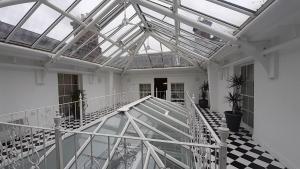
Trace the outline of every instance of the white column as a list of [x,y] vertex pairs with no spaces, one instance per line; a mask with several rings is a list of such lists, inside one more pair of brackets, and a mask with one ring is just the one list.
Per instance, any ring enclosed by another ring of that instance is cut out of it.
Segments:
[[112,95],[115,93],[114,90],[115,86],[114,88],[114,73],[113,71],[109,71],[108,79],[109,83],[108,86],[109,96],[110,94],[109,101],[109,105],[112,105],[113,104],[113,100],[114,100]]
[[208,98],[210,106],[211,111],[214,111],[219,112],[220,110],[218,108],[218,99],[219,95],[218,90],[219,72],[220,68],[217,64],[210,62],[208,62],[207,67],[207,71],[209,87],[209,93]]

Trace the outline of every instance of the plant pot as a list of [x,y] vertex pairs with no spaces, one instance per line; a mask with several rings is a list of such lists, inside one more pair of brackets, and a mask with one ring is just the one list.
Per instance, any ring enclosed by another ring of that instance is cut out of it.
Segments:
[[225,111],[224,114],[225,114],[227,126],[230,130],[230,131],[237,132],[239,130],[241,121],[242,114],[241,113],[235,114],[234,115],[232,111]]
[[208,108],[208,100],[204,99],[200,99],[202,100],[199,100],[199,106],[202,108]]

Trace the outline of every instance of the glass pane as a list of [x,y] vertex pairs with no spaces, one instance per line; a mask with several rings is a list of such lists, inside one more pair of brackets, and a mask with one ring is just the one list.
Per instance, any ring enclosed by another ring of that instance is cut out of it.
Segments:
[[75,0],[63,0],[65,1],[57,0],[49,0],[47,1],[51,3],[62,10],[66,10],[74,1],[75,3]]
[[181,3],[181,5],[200,12],[205,14],[222,20],[229,23],[233,24],[237,26],[240,26],[250,17],[244,14],[230,9],[216,4],[205,0],[200,0],[196,1],[192,0],[182,0]]
[[[122,13],[121,13],[106,25],[100,32],[101,33],[107,36],[108,36],[114,31],[118,28],[119,28],[124,25],[123,21],[125,17],[126,14],[126,19],[128,19],[132,17],[135,13],[135,11],[131,4],[130,6],[126,8],[126,10]],[[126,23],[125,26],[130,25],[130,23]]]
[[44,38],[38,43],[36,47],[39,48],[49,50],[53,50],[60,42],[61,41],[67,37],[77,26],[74,25],[72,20],[66,17],[60,21]]
[[116,41],[123,35],[135,26],[135,25],[132,24],[139,24],[141,21],[139,17],[140,16],[135,16],[131,21],[130,19],[130,23],[133,23],[125,26],[124,26],[113,35],[110,37],[112,40]]
[[42,4],[28,19],[19,30],[16,31],[12,39],[12,41],[20,42],[23,43],[31,45],[36,41],[40,34],[42,34],[60,15],[60,14],[54,10],[45,5]]
[[103,56],[109,57],[110,56],[120,48],[114,45],[113,46],[103,53]]
[[69,13],[77,17],[81,17],[83,15],[89,14],[96,6],[100,4],[103,0],[81,0],[81,2]]
[[102,50],[103,51],[104,51],[109,47],[113,44],[112,43],[108,41],[106,41],[100,46]]
[[148,164],[148,168],[146,169],[160,169],[160,168],[157,164],[152,156],[150,155]]
[[268,0],[224,0],[226,1],[236,5],[244,7],[251,10],[256,11],[264,5]]
[[0,28],[1,26],[0,33],[0,38],[2,39],[7,37],[8,35],[13,29],[25,15],[34,4],[33,2],[31,3],[24,3],[16,5],[0,8],[0,14],[1,12],[0,19]]
[[145,137],[148,138],[162,140],[171,140],[166,137],[160,134],[159,134],[156,132],[145,126],[138,122],[136,122],[136,123],[141,131],[142,131]]
[[160,122],[155,120],[150,117],[143,114],[133,109],[129,111],[129,113],[136,118],[144,122],[153,127],[170,136],[179,141],[186,141],[189,139],[186,136],[173,129],[166,125]]
[[140,6],[140,7],[142,11],[143,12],[154,17],[160,19],[158,20],[162,20],[164,17],[165,16],[161,14],[152,10],[142,6]]

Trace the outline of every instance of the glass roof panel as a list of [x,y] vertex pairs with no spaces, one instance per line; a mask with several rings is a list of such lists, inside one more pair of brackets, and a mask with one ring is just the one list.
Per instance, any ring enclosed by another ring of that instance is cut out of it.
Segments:
[[76,2],[74,1],[76,0],[63,0],[65,1],[59,0],[49,0],[47,1],[51,3],[62,10],[65,10],[72,5],[72,3]]
[[[210,22],[209,26],[213,29],[220,31],[226,32],[230,34],[234,34],[232,33],[237,29],[234,29],[230,27],[222,25],[218,23],[206,20],[206,21]],[[189,18],[196,21],[199,21],[205,24],[205,22],[203,22],[204,18],[200,17],[200,16],[193,13],[189,12],[185,10],[180,9],[178,10],[179,14],[180,14]]]
[[73,21],[70,19],[66,17],[61,21],[59,22],[61,23],[59,23],[49,32],[47,36],[54,39],[61,41],[62,40],[74,30],[74,28],[72,24],[73,24]]
[[189,139],[186,136],[173,129],[166,125],[152,118],[141,113],[140,112],[133,109],[132,108],[129,112],[132,116],[138,119],[155,128],[168,135],[173,137],[175,139],[179,141],[186,141]]
[[152,156],[153,155],[150,155],[148,164],[147,169],[160,169],[160,168]]
[[207,15],[217,18],[226,22],[237,26],[240,26],[250,17],[244,14],[230,9],[205,0],[196,0],[198,1],[192,0],[181,0],[181,5],[190,9],[195,10],[193,11],[198,11]]
[[256,11],[262,7],[268,0],[223,0],[229,2],[236,5],[246,8],[251,10]]
[[116,41],[123,35],[133,28],[136,25],[134,24],[139,24],[141,21],[138,15],[136,15],[131,21],[130,19],[130,23],[131,23],[133,24],[129,24],[125,26],[124,26],[109,38],[113,39],[112,40]]
[[154,38],[151,36],[150,36],[145,40],[144,44],[139,51],[139,54],[150,54],[155,53],[168,52],[172,50],[169,49]]
[[103,56],[107,56],[106,57],[110,56],[120,48],[114,45],[111,47],[103,53]]
[[71,14],[77,17],[82,17],[82,15],[85,15],[90,13],[96,6],[100,4],[103,0],[81,0],[79,4],[78,3],[74,9],[70,11],[70,15]]
[[[38,39],[39,35],[43,33],[60,15],[60,14],[51,8],[43,4],[42,4],[27,20],[20,29],[17,30],[14,34],[11,40],[17,42],[19,42],[31,45],[32,44]],[[44,18],[47,17],[47,19]]]
[[[123,26],[131,25],[131,22],[127,23],[127,19],[131,18],[136,12],[135,11],[131,4],[130,6],[128,6],[124,12],[122,12],[118,15],[111,21],[102,29],[101,29],[100,33],[104,34],[104,35],[108,36],[114,31],[117,29],[122,27]],[[125,22],[126,19],[126,24]]]
[[141,6],[140,7],[143,13],[145,13],[159,19],[160,20],[162,20],[165,16],[148,8]]
[[103,52],[109,47],[113,44],[112,43],[108,41],[106,41],[102,44],[100,45],[102,46],[100,46]]
[[[29,3],[24,3],[16,5],[0,8],[0,38],[2,39],[7,37],[8,35],[24,16],[30,9],[34,4],[33,2]],[[16,12],[17,11],[19,12]]]
[[171,4],[164,2],[160,0],[149,0],[155,3],[170,9],[172,6]]

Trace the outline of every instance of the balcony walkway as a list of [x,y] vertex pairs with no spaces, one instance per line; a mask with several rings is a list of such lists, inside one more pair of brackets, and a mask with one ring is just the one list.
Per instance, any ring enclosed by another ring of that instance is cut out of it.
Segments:
[[[227,141],[228,145],[228,149],[227,168],[230,169],[251,169],[249,168],[256,169],[287,169],[280,162],[267,151],[252,139],[252,134],[248,131],[242,127],[237,133],[231,132]],[[198,107],[212,128],[217,132],[217,128],[221,126],[221,122],[222,116],[218,113],[214,112],[210,112],[209,109],[203,109]]]

